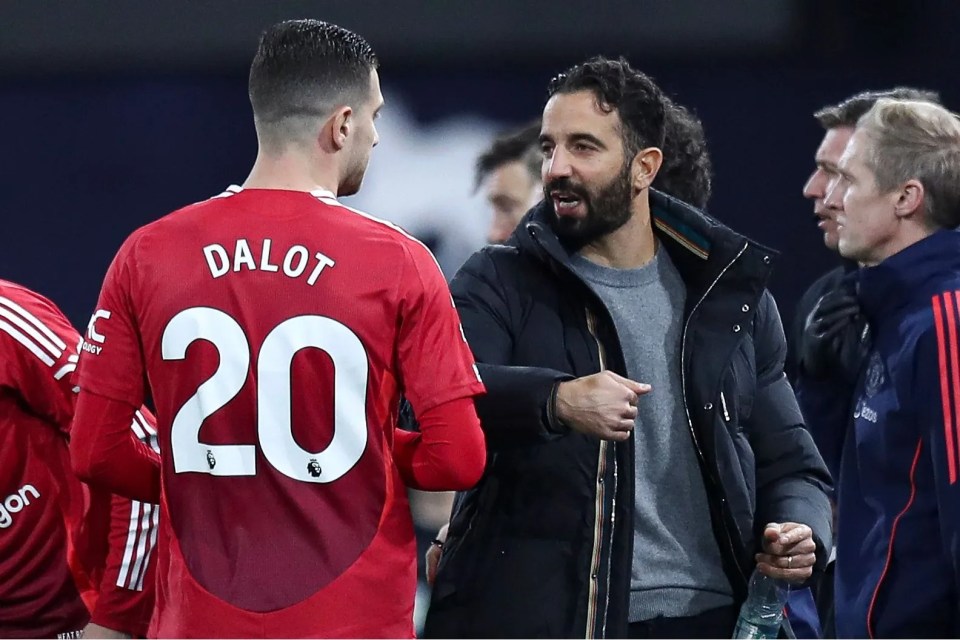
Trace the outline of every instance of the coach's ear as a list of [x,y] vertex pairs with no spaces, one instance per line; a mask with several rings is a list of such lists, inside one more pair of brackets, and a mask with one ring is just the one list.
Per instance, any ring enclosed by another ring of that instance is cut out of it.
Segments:
[[651,186],[663,162],[663,153],[659,148],[653,147],[648,147],[640,150],[634,158],[631,164],[631,180],[634,191],[638,192]]
[[345,105],[337,108],[328,118],[320,132],[320,145],[326,151],[332,152],[341,150],[346,146],[346,142],[351,132],[353,123],[353,111],[352,107]]

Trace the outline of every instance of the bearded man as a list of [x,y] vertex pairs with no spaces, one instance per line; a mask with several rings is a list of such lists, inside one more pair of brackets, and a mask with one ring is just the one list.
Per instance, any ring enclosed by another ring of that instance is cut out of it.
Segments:
[[552,80],[540,135],[544,200],[527,214],[505,246],[487,246],[471,257],[450,284],[488,394],[475,400],[490,454],[483,479],[457,503],[441,559],[424,634],[436,637],[730,637],[754,567],[771,576],[802,585],[826,564],[831,542],[829,475],[807,431],[783,369],[786,347],[781,321],[767,286],[774,254],[686,204],[650,189],[663,160],[665,98],[654,82],[622,60],[593,58]]

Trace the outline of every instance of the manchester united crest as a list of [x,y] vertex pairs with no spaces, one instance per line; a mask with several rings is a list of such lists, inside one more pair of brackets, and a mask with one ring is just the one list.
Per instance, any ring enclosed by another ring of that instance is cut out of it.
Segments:
[[885,381],[885,371],[882,359],[878,351],[874,351],[869,360],[865,376],[865,393],[866,397],[873,397],[880,389]]

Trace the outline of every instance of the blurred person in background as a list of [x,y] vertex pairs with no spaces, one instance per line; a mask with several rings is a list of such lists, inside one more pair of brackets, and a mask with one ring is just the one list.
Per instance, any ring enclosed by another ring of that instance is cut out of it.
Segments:
[[[849,419],[853,388],[862,365],[865,319],[858,312],[855,291],[857,262],[842,258],[842,264],[818,278],[805,292],[798,302],[788,338],[788,370],[805,420],[836,482],[839,476],[839,452]],[[859,119],[881,98],[907,99],[939,103],[939,96],[935,92],[906,87],[899,87],[889,90],[865,91],[818,110],[813,115],[825,133],[815,153],[815,168],[803,188],[803,196],[813,202],[813,213],[827,250],[838,251],[837,215],[842,212],[842,200],[835,200],[829,207],[826,198],[828,186],[838,175],[838,163]],[[816,588],[817,606],[826,636],[833,637],[833,578],[835,565],[831,561]],[[810,313],[821,299],[820,313],[815,317]]]
[[[72,473],[68,447],[77,394],[71,375],[77,366],[80,337],[59,308],[48,299],[20,285],[0,279],[0,576],[0,637],[80,637],[81,630],[87,638],[145,636],[153,608],[156,529],[159,510],[155,504],[137,502],[91,490]],[[134,414],[128,428],[146,441],[155,434],[153,416],[144,408]]]
[[552,81],[541,132],[545,200],[527,215],[508,246],[489,246],[471,257],[450,285],[489,394],[476,401],[492,456],[483,478],[457,505],[439,565],[425,631],[426,636],[546,636],[721,637],[731,635],[750,571],[755,567],[774,577],[802,584],[824,565],[831,539],[827,472],[802,424],[792,391],[782,375],[784,337],[773,299],[763,288],[772,264],[770,252],[679,201],[649,189],[661,165],[666,106],[657,85],[624,62],[597,58],[575,67]]
[[[161,498],[157,605],[150,632],[158,637],[412,637],[417,556],[405,486],[427,490],[463,490],[473,485],[482,473],[486,450],[472,398],[484,391],[440,269],[427,248],[394,225],[342,205],[337,198],[358,192],[378,137],[376,118],[383,105],[376,54],[363,37],[331,23],[296,19],[271,26],[262,35],[250,70],[249,87],[259,151],[246,182],[138,229],[123,243],[106,276],[79,368],[80,393],[71,450],[75,470],[87,482],[137,498]],[[133,447],[112,416],[130,414],[149,391],[157,406],[161,464]],[[418,411],[421,433],[395,431],[401,389]]]
[[855,274],[855,296],[870,331],[852,398],[852,419],[845,424],[832,466],[840,468],[837,486],[836,632],[839,637],[957,637],[960,632],[960,489],[958,485],[960,380],[957,352],[960,274],[960,188],[960,122],[955,115],[932,102],[882,99],[860,118],[839,161],[824,203],[836,212],[837,247],[841,256],[862,266]]
[[539,138],[540,123],[536,122],[518,131],[507,133],[495,139],[490,146],[477,159],[475,171],[476,188],[481,192],[491,212],[491,221],[486,240],[491,244],[502,244],[508,239],[523,216],[541,198]]

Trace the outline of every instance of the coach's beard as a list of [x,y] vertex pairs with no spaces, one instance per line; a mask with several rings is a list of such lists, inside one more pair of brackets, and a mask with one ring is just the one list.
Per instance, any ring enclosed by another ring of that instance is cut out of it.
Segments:
[[619,229],[630,219],[632,194],[629,165],[624,162],[624,168],[612,181],[593,194],[586,187],[574,183],[568,178],[557,178],[544,185],[544,198],[553,204],[551,192],[560,191],[575,194],[583,203],[586,209],[586,216],[579,218],[558,216],[555,209],[551,223],[552,228],[566,248],[571,251],[577,251],[588,244]]

